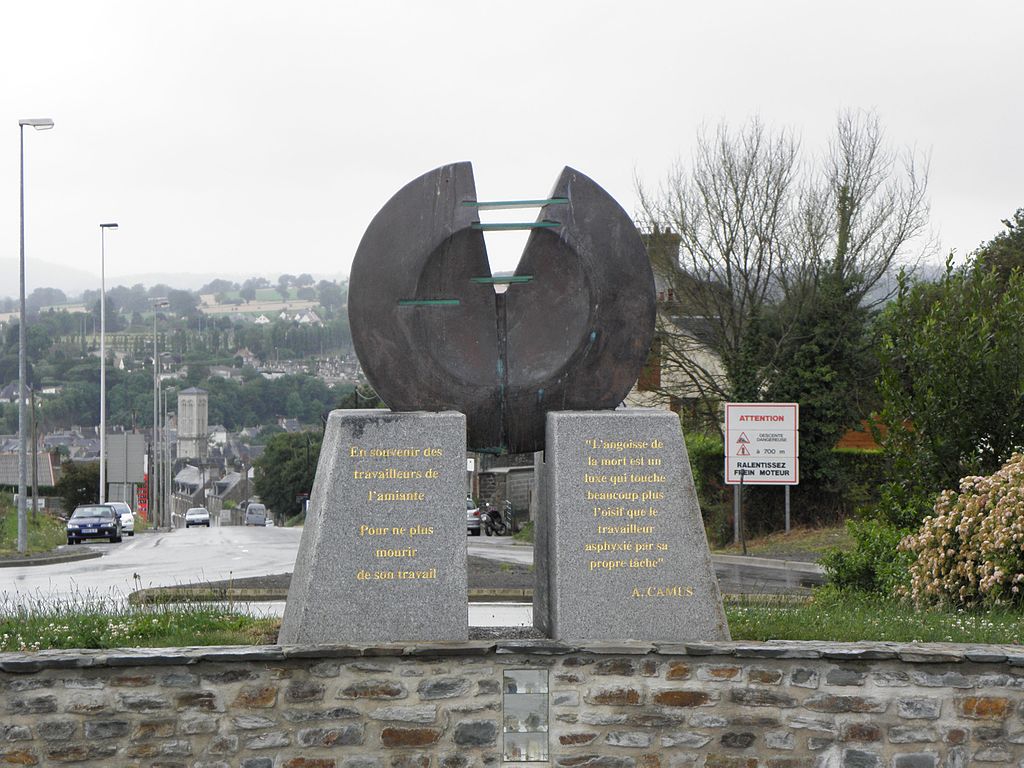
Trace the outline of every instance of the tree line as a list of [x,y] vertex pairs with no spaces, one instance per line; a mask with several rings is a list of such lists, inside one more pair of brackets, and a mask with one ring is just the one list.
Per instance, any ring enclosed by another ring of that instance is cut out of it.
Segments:
[[[351,385],[330,386],[310,374],[286,375],[270,380],[251,370],[243,373],[241,380],[213,377],[181,381],[177,386],[164,382],[164,391],[169,393],[170,410],[176,409],[174,392],[196,384],[209,393],[209,424],[221,424],[233,432],[246,427],[275,424],[279,417],[296,419],[303,424],[320,425],[322,416],[349,398],[353,389]],[[97,426],[99,419],[99,390],[98,371],[82,370],[76,378],[67,382],[59,393],[45,399],[37,399],[37,419],[41,430],[49,431],[76,426]],[[153,381],[151,373],[107,370],[107,420],[109,425],[121,425],[127,429],[151,427],[153,411]],[[4,431],[17,431],[17,404],[3,404],[0,420]]]
[[[905,588],[917,553],[936,564],[967,545],[958,532],[942,537],[941,553],[900,545],[930,521],[949,519],[951,509],[973,501],[950,503],[953,492],[988,488],[988,480],[1024,448],[1024,261],[1024,207],[1003,223],[1004,229],[957,267],[949,258],[940,280],[915,282],[902,274],[895,299],[884,309],[876,324],[880,437],[887,462],[887,476],[879,491],[880,500],[849,525],[856,545],[850,552],[832,552],[824,562],[834,582],[843,587],[893,594]],[[958,583],[977,582],[983,561],[994,558],[1008,574],[1020,573],[1021,547],[1020,537],[995,535],[985,543],[986,553],[966,552],[965,564],[956,565]],[[1023,487],[1018,470],[1008,472],[1018,487],[1010,493],[1018,508]],[[958,601],[969,604],[978,594],[969,587]],[[972,525],[986,525],[975,508]],[[1020,602],[1019,594],[996,596]]]

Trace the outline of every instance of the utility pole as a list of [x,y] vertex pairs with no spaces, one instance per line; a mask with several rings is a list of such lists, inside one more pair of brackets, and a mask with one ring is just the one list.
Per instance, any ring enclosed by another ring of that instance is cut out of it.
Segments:
[[173,464],[171,454],[170,436],[168,426],[168,401],[170,392],[165,390],[163,398],[163,427],[165,458],[164,474],[165,496],[165,504],[168,527],[169,531],[173,524],[173,490],[172,486]]
[[37,130],[46,130],[53,127],[53,122],[50,118],[19,119],[20,149],[20,180],[19,184],[20,218],[19,287],[19,328],[18,332],[19,346],[18,369],[18,431],[19,457],[17,519],[18,526],[17,541],[17,551],[21,554],[26,554],[28,547],[28,523],[25,510],[27,473],[26,418],[27,350],[27,321],[25,287],[25,211],[24,183],[25,175],[24,150],[24,128],[27,124]]
[[38,437],[35,398],[35,388],[30,388],[31,407],[32,455],[32,520],[37,522],[38,514]]

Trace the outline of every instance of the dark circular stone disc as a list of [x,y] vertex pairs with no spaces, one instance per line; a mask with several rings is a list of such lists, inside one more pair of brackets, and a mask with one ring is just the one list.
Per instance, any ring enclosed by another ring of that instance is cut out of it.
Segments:
[[654,332],[655,294],[653,276],[644,246],[630,218],[604,190],[583,174],[566,167],[550,197],[569,201],[544,207],[538,218],[560,222],[557,228],[532,230],[516,273],[531,279],[511,284],[503,296],[496,295],[492,285],[472,280],[491,277],[481,230],[471,228],[478,219],[477,208],[462,203],[477,200],[470,163],[457,163],[433,170],[406,185],[375,215],[357,250],[350,277],[349,316],[356,353],[373,388],[392,410],[457,410],[466,414],[469,449],[494,452],[524,452],[544,449],[544,415],[551,410],[587,410],[615,408],[629,392],[645,361]]

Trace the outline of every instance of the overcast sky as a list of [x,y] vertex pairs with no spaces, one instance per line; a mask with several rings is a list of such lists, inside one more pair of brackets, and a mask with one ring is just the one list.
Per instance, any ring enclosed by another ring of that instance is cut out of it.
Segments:
[[[18,119],[50,116],[54,131],[25,131],[28,285],[35,288],[36,259],[99,274],[100,222],[117,221],[121,230],[107,236],[107,285],[121,276],[155,272],[214,274],[346,274],[367,222],[395,191],[412,178],[449,161],[472,160],[480,200],[545,196],[564,164],[578,168],[606,188],[631,214],[635,209],[634,175],[655,184],[675,159],[689,159],[697,129],[724,119],[738,125],[757,114],[770,126],[793,128],[808,153],[821,150],[841,108],[876,110],[892,142],[931,152],[931,220],[942,249],[967,253],[1000,230],[1000,221],[1024,204],[1024,108],[1022,97],[1024,2],[879,2],[579,2],[297,2],[186,0],[36,2],[5,3],[0,41],[0,260],[16,259],[18,246]],[[510,239],[500,255],[510,269],[519,250]]]

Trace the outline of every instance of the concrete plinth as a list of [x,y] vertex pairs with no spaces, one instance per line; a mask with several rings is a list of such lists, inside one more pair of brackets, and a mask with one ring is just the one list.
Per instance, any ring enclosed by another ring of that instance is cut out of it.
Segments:
[[330,413],[280,634],[282,644],[363,643],[468,639],[466,575],[465,473],[466,425],[461,413],[400,413],[378,410],[338,410]]
[[553,639],[571,641],[632,639],[654,641],[728,640],[729,632],[710,555],[678,417],[674,413],[649,409],[626,409],[613,411],[557,412],[547,413],[545,458],[539,481],[541,495],[535,540],[536,585],[534,595],[534,625]]

